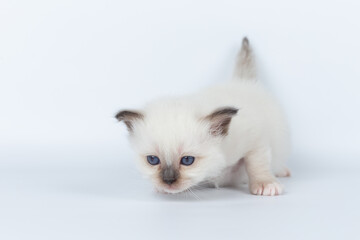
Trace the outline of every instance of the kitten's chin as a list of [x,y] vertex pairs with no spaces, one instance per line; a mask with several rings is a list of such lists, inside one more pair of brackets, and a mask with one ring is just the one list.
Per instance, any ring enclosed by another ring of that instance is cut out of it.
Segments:
[[173,194],[180,193],[186,190],[187,189],[164,189],[164,193],[166,193]]
[[174,194],[183,192],[187,190],[187,188],[183,188],[167,187],[162,187],[161,189],[157,188],[157,190],[159,193],[170,194]]

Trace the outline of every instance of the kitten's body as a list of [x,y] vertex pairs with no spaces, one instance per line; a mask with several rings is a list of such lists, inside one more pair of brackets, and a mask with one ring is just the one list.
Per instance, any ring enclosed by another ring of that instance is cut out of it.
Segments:
[[[137,113],[140,117],[128,116],[122,111],[117,115],[119,120],[125,121],[130,131],[130,139],[139,155],[140,166],[144,173],[152,179],[158,190],[172,193],[179,192],[205,181],[214,183],[215,186],[236,185],[248,178],[252,194],[265,195],[281,194],[282,188],[274,176],[288,176],[289,172],[285,166],[285,161],[289,152],[289,142],[286,123],[279,106],[256,79],[252,54],[247,39],[244,39],[242,49],[239,54],[237,67],[232,81],[206,89],[196,94],[177,98],[159,100],[149,104],[141,113]],[[179,179],[172,185],[164,184],[161,178],[163,169],[173,169]],[[143,158],[148,155],[157,155],[161,160],[160,166],[150,166]],[[185,166],[178,163],[181,156],[195,156],[196,160],[193,166]]]
[[220,177],[220,182],[227,184],[235,184],[247,180],[246,171],[240,174],[239,171],[244,170],[245,165],[241,164],[240,169],[237,163],[242,160],[252,151],[259,149],[268,149],[271,159],[271,170],[278,176],[285,176],[289,174],[285,164],[286,159],[289,153],[289,137],[286,123],[281,110],[278,105],[274,100],[257,81],[249,81],[249,79],[234,79],[233,81],[210,89],[204,92],[203,97],[208,99],[211,95],[214,103],[210,103],[216,106],[233,106],[239,109],[237,116],[232,118],[228,135],[222,142],[222,148],[225,155],[226,163],[228,167],[235,166],[230,168],[230,172],[221,175],[226,178]]

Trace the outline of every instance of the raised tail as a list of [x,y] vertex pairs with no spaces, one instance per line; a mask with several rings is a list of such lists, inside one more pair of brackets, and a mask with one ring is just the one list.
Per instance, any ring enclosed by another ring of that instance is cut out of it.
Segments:
[[237,59],[236,65],[234,71],[233,78],[236,79],[252,80],[256,80],[256,68],[252,49],[249,43],[248,37],[244,37],[242,41],[242,45],[241,49],[238,54]]

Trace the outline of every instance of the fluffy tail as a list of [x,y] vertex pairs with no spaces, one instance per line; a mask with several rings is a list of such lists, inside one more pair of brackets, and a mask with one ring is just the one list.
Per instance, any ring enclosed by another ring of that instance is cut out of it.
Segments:
[[241,49],[238,54],[237,58],[237,62],[234,71],[234,79],[243,79],[256,80],[256,72],[255,63],[254,59],[253,52],[249,43],[248,37],[244,37],[242,41],[242,45]]

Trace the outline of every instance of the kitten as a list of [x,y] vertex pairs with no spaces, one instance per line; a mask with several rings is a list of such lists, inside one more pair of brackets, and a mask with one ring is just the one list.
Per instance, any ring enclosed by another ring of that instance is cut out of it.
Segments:
[[289,153],[289,141],[287,125],[282,112],[278,105],[257,80],[253,55],[248,39],[244,37],[232,81],[201,91],[194,95],[155,101],[149,104],[141,111],[124,110],[117,113],[116,118],[125,123],[129,132],[129,139],[137,154],[137,162],[144,175],[150,178],[159,192],[172,193],[178,193],[205,182],[215,184],[213,186],[236,185],[242,182],[245,178],[249,180],[249,186],[251,194],[271,196],[281,194],[283,189],[275,176],[282,177],[289,176],[290,172],[285,165],[285,161]]

